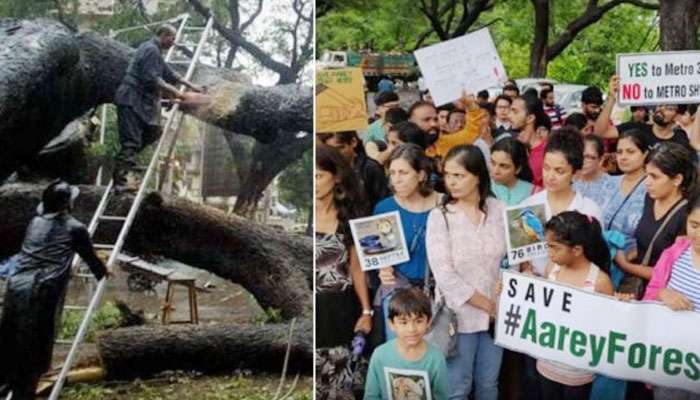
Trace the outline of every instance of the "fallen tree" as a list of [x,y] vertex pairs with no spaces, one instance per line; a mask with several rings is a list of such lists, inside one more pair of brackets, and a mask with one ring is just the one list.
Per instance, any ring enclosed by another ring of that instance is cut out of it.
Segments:
[[[252,294],[263,308],[270,307],[280,309],[283,317],[312,316],[312,240],[306,237],[279,232],[237,216],[229,216],[219,210],[193,203],[182,199],[165,197],[152,193],[146,197],[125,244],[124,250],[138,255],[149,254],[161,255],[210,272],[241,285]],[[27,224],[36,214],[35,209],[45,185],[33,184],[13,184],[0,187],[0,218],[3,222],[0,226],[0,258],[10,256],[19,250]],[[104,188],[81,186],[82,193],[77,200],[73,214],[84,223],[90,220]],[[121,226],[117,223],[103,222],[94,239],[96,243],[112,242]],[[126,215],[131,202],[131,195],[123,194],[116,197],[108,208],[107,215]]]
[[[249,369],[255,371],[276,372],[282,370],[288,343],[289,325],[277,324],[261,326],[230,324],[203,326],[151,326],[124,328],[102,332],[97,341],[99,354],[108,379],[131,379],[150,376],[165,370],[195,370],[207,373],[213,373],[238,369]],[[291,344],[289,363],[289,372],[311,373],[313,365],[313,336],[312,325],[309,320],[295,323]]]
[[[68,123],[98,105],[112,102],[114,94],[124,74],[134,50],[116,41],[91,32],[75,34],[57,22],[50,20],[24,21],[1,19],[0,24],[0,42],[4,43],[0,55],[0,181],[6,177],[19,166],[31,160],[51,139],[60,134]],[[199,84],[210,86],[215,102],[210,108],[185,110],[206,122],[227,130],[251,136],[262,142],[274,141],[282,127],[291,134],[301,131],[312,132],[312,97],[310,88],[292,84],[269,87],[254,86],[242,75],[230,70],[199,65],[193,80]]]

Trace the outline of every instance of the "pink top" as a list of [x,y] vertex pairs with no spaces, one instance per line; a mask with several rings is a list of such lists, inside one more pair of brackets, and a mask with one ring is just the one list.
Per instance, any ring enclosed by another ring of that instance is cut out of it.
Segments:
[[666,287],[670,278],[674,263],[690,246],[691,242],[686,238],[677,238],[674,244],[670,247],[663,251],[656,264],[653,269],[652,277],[648,284],[644,295],[643,300],[657,300],[658,294],[660,290]]
[[445,216],[450,226],[446,226],[441,207],[433,209],[428,216],[426,236],[426,245],[430,267],[438,287],[445,297],[447,305],[457,313],[459,333],[471,333],[488,330],[489,318],[487,313],[467,303],[477,290],[487,297],[494,298],[494,289],[499,276],[500,264],[507,251],[504,235],[503,216],[504,204],[491,196],[486,200],[487,214],[478,225],[474,225],[464,213],[453,205],[447,205],[447,212]]

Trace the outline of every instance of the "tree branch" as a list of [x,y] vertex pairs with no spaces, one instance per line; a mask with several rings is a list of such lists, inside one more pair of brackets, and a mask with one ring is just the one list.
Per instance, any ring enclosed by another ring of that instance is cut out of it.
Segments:
[[468,8],[468,4],[467,0],[464,0],[465,3],[464,6],[465,7],[464,12],[462,19],[452,35],[451,36],[452,38],[464,35],[468,30],[477,20],[480,14],[484,11],[488,10],[494,4],[489,4],[491,0],[478,0],[469,11]]
[[243,32],[255,21],[260,14],[262,10],[263,6],[263,0],[258,0],[257,6],[256,9],[253,14],[251,14],[250,18],[242,24],[240,26],[240,31]]
[[[290,67],[285,64],[275,60],[267,53],[256,45],[248,41],[239,33],[225,27],[214,17],[214,27],[216,31],[229,41],[233,45],[238,45],[259,61],[262,65],[278,74],[282,77],[294,74]],[[201,0],[187,0],[199,14],[207,18],[211,17],[211,10],[202,4]]]
[[624,3],[634,5],[638,7],[650,10],[659,10],[660,5],[657,3],[648,3],[644,1],[636,0],[626,0],[622,2]]

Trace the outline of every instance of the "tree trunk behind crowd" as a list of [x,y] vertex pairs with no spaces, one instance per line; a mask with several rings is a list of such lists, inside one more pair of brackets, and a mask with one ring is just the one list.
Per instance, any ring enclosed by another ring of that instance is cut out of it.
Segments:
[[661,0],[659,13],[660,23],[660,46],[663,51],[686,50],[693,50],[697,48],[697,37],[698,27],[700,23],[700,3],[696,0]]
[[548,59],[547,54],[549,25],[550,21],[549,12],[549,0],[532,0],[535,12],[535,33],[530,56],[530,68],[529,77],[545,77],[547,72]]

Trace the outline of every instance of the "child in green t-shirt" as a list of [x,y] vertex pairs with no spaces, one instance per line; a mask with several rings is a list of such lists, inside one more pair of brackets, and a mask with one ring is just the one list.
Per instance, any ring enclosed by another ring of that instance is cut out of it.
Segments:
[[431,307],[429,299],[417,288],[396,290],[389,304],[388,320],[390,328],[395,332],[396,338],[385,343],[374,350],[371,358],[365,386],[365,400],[413,399],[447,400],[447,370],[445,358],[438,348],[424,340],[431,318]]

